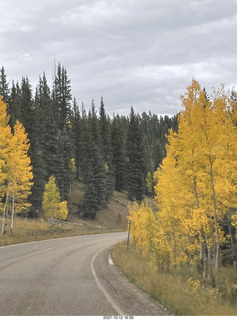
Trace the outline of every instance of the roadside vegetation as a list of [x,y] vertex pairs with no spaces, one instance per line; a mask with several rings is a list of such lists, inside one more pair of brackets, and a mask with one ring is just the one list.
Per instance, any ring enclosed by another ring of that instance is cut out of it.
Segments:
[[[114,246],[112,252],[112,257],[115,264],[125,275],[133,283],[160,303],[166,309],[168,313],[173,315],[192,316],[237,316],[237,286],[233,284],[237,279],[237,271],[232,268],[224,267],[220,269],[220,288],[219,293],[211,286],[204,288],[200,287],[200,283],[192,278],[190,280],[190,271],[187,265],[177,270],[173,270],[169,272],[162,272],[150,261],[149,257],[139,256],[132,246],[127,249],[126,241]],[[193,274],[199,275],[197,269]]]
[[[126,206],[132,204],[127,198],[127,194],[120,192],[114,192],[106,208],[99,211],[96,218],[93,220],[80,218],[76,213],[76,207],[81,198],[83,186],[77,184],[73,186],[71,195],[68,201],[68,204],[70,211],[66,221],[55,219],[41,217],[37,219],[32,219],[20,217],[15,217],[14,231],[12,235],[8,232],[10,227],[10,219],[7,220],[6,233],[0,237],[0,246],[19,243],[56,238],[82,235],[100,233],[126,231],[127,229],[127,223],[128,207]],[[2,223],[2,219],[0,216],[0,224]]]
[[178,115],[178,132],[170,131],[166,148],[167,153],[161,164],[153,176],[156,183],[154,190],[154,197],[158,210],[152,210],[151,206],[144,202],[135,202],[129,209],[130,216],[131,246],[128,251],[123,247],[116,247],[114,253],[115,262],[129,277],[150,294],[155,297],[172,312],[179,315],[237,315],[237,271],[236,267],[237,257],[237,134],[236,110],[237,106],[236,99],[230,98],[223,86],[217,90],[209,97],[194,79],[181,99],[184,110]]

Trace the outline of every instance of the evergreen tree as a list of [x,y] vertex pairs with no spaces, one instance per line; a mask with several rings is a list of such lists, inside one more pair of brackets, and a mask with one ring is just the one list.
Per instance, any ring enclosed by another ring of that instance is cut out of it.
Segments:
[[8,83],[7,81],[4,67],[2,65],[2,68],[0,70],[0,95],[1,95],[4,102],[8,103],[9,99],[10,92]]
[[52,125],[52,112],[51,110],[52,106],[50,94],[50,89],[47,83],[45,73],[42,74],[44,75],[39,77],[39,82],[36,88],[34,103],[35,124],[31,139],[33,144],[32,148],[34,150],[31,157],[32,161],[34,177],[34,185],[32,189],[32,193],[30,199],[32,206],[31,216],[37,216],[41,208],[42,204],[44,187],[47,180],[49,176],[46,169],[52,165],[49,163],[50,153],[52,149],[50,144],[49,148],[45,147],[52,139],[48,132]]
[[124,155],[125,141],[126,130],[124,127],[121,119],[118,114],[117,116],[113,118],[111,130],[111,134],[112,154],[112,160],[113,172],[115,180],[115,187],[116,191],[120,191],[124,190],[125,186],[125,153]]
[[128,198],[131,200],[136,200],[140,201],[144,198],[145,190],[145,173],[144,152],[144,148],[143,144],[142,133],[138,118],[135,114],[132,107],[130,113],[130,118],[127,136],[126,143],[126,175],[128,194]]
[[12,85],[9,100],[8,107],[7,109],[10,116],[10,121],[9,123],[12,129],[16,121],[17,120],[21,120],[21,112],[20,108],[21,102],[21,90],[20,86],[18,82],[14,83],[14,81],[13,80]]
[[31,141],[33,131],[35,126],[35,116],[33,106],[32,92],[31,85],[30,85],[28,77],[22,77],[21,86],[21,94],[19,103],[20,113],[20,118],[18,119],[23,125],[25,129],[29,136],[29,137]]
[[100,127],[100,131],[102,150],[102,155],[104,162],[104,163],[106,170],[106,199],[108,200],[112,194],[114,189],[114,181],[112,169],[112,154],[111,137],[110,122],[105,113],[104,103],[103,101],[103,97],[101,97],[100,110],[100,116],[99,121]]
[[71,93],[71,87],[70,80],[68,77],[66,68],[59,63],[56,69],[53,87],[53,96],[52,94],[54,111],[57,125],[60,130],[64,127],[67,121],[69,121],[71,110],[71,102],[72,98]]
[[75,98],[74,97],[73,104],[73,116],[71,120],[72,126],[72,138],[75,150],[74,155],[76,171],[76,176],[77,180],[79,179],[80,175],[80,170],[82,155],[81,137],[82,135],[82,121],[81,116],[77,102]]
[[106,205],[106,168],[101,150],[102,145],[99,127],[99,121],[97,117],[95,109],[94,103],[92,100],[92,107],[88,114],[88,118],[85,124],[84,133],[84,154],[83,165],[85,169],[83,182],[85,183],[85,192],[83,200],[83,216],[89,218],[94,219],[96,215],[97,211]]
[[88,163],[87,178],[85,189],[85,192],[83,200],[83,217],[87,218],[94,219],[98,211],[105,206],[106,202],[105,182],[106,180],[105,170],[103,160],[99,148],[93,143],[92,151],[93,155]]

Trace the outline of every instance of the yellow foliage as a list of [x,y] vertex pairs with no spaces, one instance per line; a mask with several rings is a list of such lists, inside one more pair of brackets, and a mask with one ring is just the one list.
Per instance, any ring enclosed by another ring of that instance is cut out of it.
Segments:
[[5,185],[5,181],[7,178],[9,170],[9,160],[11,153],[11,142],[12,138],[11,129],[9,125],[8,126],[9,116],[7,116],[7,106],[3,101],[1,95],[0,97],[0,199],[5,195],[6,191]]
[[188,287],[193,291],[195,291],[201,288],[201,284],[199,280],[195,279],[194,280],[191,276],[188,280]]
[[70,160],[69,167],[71,172],[75,173],[76,171],[75,159],[73,158],[71,159]]
[[31,192],[33,175],[30,157],[28,155],[29,146],[29,141],[25,132],[23,125],[17,120],[14,126],[14,134],[11,141],[11,154],[9,162],[9,174],[8,178],[9,196],[12,200],[14,197],[15,212],[19,213],[32,205],[27,202],[28,197]]
[[66,220],[68,215],[67,201],[63,201],[59,203],[57,207],[58,213],[58,218],[61,220]]
[[44,213],[44,216],[48,218],[53,218],[62,220],[66,220],[67,218],[68,212],[67,205],[67,201],[65,201],[61,202],[61,198],[60,195],[59,190],[56,184],[56,180],[54,176],[50,176],[48,183],[45,185],[45,189],[43,197],[43,201],[42,205]]
[[[225,240],[224,234],[219,224],[230,207],[237,207],[237,136],[231,116],[230,101],[223,87],[214,92],[213,101],[207,100],[204,92],[197,81],[193,80],[186,93],[180,98],[185,109],[181,111],[178,120],[178,134],[171,130],[168,136],[167,155],[162,164],[154,174],[154,179],[157,183],[155,187],[155,199],[158,205],[159,211],[156,215],[152,214],[147,206],[143,204],[139,207],[136,203],[130,210],[132,222],[132,236],[136,249],[143,253],[148,253],[160,260],[158,264],[167,263],[174,267],[187,260],[191,263],[197,260],[204,245],[208,251],[214,252],[221,242]],[[233,215],[233,225],[237,225],[237,217]]]
[[131,220],[131,232],[132,242],[134,243],[135,247],[140,253],[145,254],[149,251],[151,243],[153,236],[155,221],[154,214],[151,208],[147,205],[143,203],[139,206],[138,203],[134,202],[134,204],[129,208],[129,212],[130,216],[129,217]]
[[104,163],[104,168],[106,172],[108,172],[109,168],[108,164],[106,163]]

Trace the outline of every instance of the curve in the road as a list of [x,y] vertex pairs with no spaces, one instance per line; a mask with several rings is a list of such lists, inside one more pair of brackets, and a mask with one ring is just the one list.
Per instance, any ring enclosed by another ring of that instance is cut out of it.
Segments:
[[163,309],[155,302],[151,300],[133,285],[119,272],[115,266],[108,263],[109,248],[115,243],[126,238],[126,233],[106,234],[82,236],[41,241],[9,246],[0,248],[0,316],[5,315],[87,315],[161,315],[165,314]]

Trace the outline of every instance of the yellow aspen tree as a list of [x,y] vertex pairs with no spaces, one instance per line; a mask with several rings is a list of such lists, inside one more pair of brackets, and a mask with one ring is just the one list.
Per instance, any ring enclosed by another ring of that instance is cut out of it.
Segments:
[[45,190],[43,196],[43,201],[42,205],[44,213],[44,216],[47,218],[65,220],[67,219],[68,212],[67,205],[67,201],[65,201],[61,202],[61,199],[59,190],[57,186],[55,177],[51,175],[48,182],[45,186]]
[[140,206],[137,202],[133,202],[135,203],[133,205],[129,207],[129,212],[130,216],[127,218],[131,219],[131,234],[132,242],[135,248],[140,254],[145,255],[149,252],[150,248],[151,241],[152,227],[153,223],[152,222],[152,218],[154,215],[152,209],[147,205],[142,202]]
[[232,110],[231,114],[233,122],[236,127],[237,130],[237,92],[233,92],[233,97],[232,97],[234,101],[232,103],[232,108],[231,112]]
[[[192,196],[190,196],[190,192],[187,186],[184,182],[184,177],[178,165],[179,164],[180,150],[179,148],[180,140],[176,138],[177,134],[171,131],[168,138],[169,142],[167,146],[167,156],[163,161],[162,165],[155,174],[155,178],[159,180],[155,188],[156,195],[155,199],[157,202],[159,210],[158,214],[158,226],[156,243],[157,249],[160,253],[159,254],[164,256],[166,261],[171,266],[176,266],[182,262],[186,261],[189,257],[190,246],[193,245],[188,232],[184,232],[183,221],[188,217],[187,202],[192,207]],[[169,256],[169,262],[167,259]]]
[[[7,182],[9,174],[9,161],[11,153],[11,146],[12,136],[10,127],[8,123],[9,121],[9,117],[7,114],[7,105],[3,101],[0,95],[0,207],[3,213],[2,222],[2,226],[0,235],[6,232],[5,228],[6,212],[8,203],[9,193]],[[5,196],[5,202],[3,205],[2,200]]]
[[[198,239],[200,256],[199,257],[204,263],[204,268],[206,271],[206,264],[207,260],[206,253],[206,248],[210,255],[210,250],[213,244],[210,238],[212,236],[212,232],[205,233],[211,229],[206,227],[210,224],[210,215],[201,206],[200,202],[204,197],[205,199],[206,185],[203,172],[203,154],[201,153],[202,145],[202,135],[200,131],[202,127],[206,125],[203,119],[203,112],[210,108],[210,101],[207,100],[204,92],[197,81],[193,80],[191,85],[187,89],[187,91],[184,96],[181,96],[181,100],[185,110],[180,112],[180,115],[178,119],[179,127],[179,131],[178,138],[180,142],[180,150],[182,150],[179,161],[179,167],[182,172],[182,176],[185,184],[189,189],[192,202],[188,204],[190,213],[184,221],[184,230],[194,237]],[[196,222],[196,217],[200,217],[198,225]]]
[[30,146],[28,137],[22,124],[17,120],[14,126],[14,134],[12,139],[11,150],[11,154],[9,164],[10,164],[10,168],[8,180],[9,193],[9,197],[12,203],[11,218],[11,224],[10,231],[12,234],[13,230],[14,217],[15,213],[20,213],[29,208],[31,205],[27,200],[27,199],[31,192],[31,188],[33,184],[32,179],[33,179],[33,175],[30,157],[29,158],[28,151]]
[[[201,253],[205,243],[211,258],[211,251],[215,254],[214,265],[214,276],[218,281],[218,264],[220,243],[223,239],[223,234],[220,229],[220,222],[229,207],[236,205],[236,176],[237,172],[236,161],[236,133],[230,116],[229,101],[223,87],[214,93],[213,101],[208,101],[198,82],[193,80],[181,100],[185,110],[181,111],[178,121],[179,127],[178,134],[171,133],[168,139],[167,152],[167,157],[163,162],[161,169],[155,175],[158,179],[158,183],[155,189],[157,196],[158,206],[161,210],[158,215],[158,224],[165,227],[160,233],[166,238],[167,248],[172,259],[176,263],[182,260],[179,254],[181,247],[188,256],[196,255],[198,246]],[[168,238],[168,230],[174,239]]]

